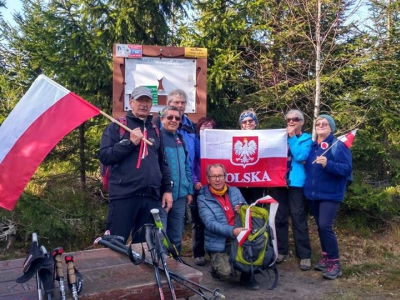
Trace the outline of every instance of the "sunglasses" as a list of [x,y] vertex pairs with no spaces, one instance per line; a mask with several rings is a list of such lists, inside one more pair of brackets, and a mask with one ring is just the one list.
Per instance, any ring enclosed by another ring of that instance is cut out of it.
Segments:
[[329,123],[321,122],[323,123],[316,123],[315,126],[318,127],[325,127],[329,126]]
[[242,124],[250,124],[254,123],[254,120],[252,119],[248,119],[250,120],[246,120],[242,121]]
[[181,119],[181,117],[177,116],[169,116],[165,117],[167,120],[172,121],[174,118],[176,121],[180,121]]
[[289,123],[292,121],[293,122],[298,122],[302,120],[298,117],[293,117],[295,118],[288,118],[287,117],[286,122]]

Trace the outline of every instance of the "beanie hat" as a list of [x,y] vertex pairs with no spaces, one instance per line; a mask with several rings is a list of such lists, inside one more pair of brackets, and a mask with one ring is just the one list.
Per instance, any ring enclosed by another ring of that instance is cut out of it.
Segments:
[[253,119],[257,126],[258,124],[258,120],[256,114],[252,111],[246,111],[240,115],[239,120],[239,125],[241,125],[241,124],[245,118],[249,117]]
[[323,115],[319,115],[317,119],[321,119],[322,118],[327,120],[330,126],[332,133],[334,133],[336,129],[335,121],[334,120],[331,116],[324,114]]

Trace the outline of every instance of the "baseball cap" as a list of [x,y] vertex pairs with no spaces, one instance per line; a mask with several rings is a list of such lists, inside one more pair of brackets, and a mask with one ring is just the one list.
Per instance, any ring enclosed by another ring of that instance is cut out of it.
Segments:
[[142,96],[146,96],[152,99],[153,97],[152,93],[149,88],[142,86],[138,86],[140,87],[137,87],[132,91],[131,96],[132,99],[136,100],[140,97]]

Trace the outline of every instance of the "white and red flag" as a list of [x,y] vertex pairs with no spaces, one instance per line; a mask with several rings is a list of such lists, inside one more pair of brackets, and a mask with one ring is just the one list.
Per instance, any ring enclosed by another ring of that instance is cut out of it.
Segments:
[[100,113],[99,109],[45,76],[40,74],[3,123],[0,128],[0,206],[11,211],[16,204],[26,185],[42,161],[51,150],[64,136],[85,121]]
[[350,149],[354,141],[356,133],[358,129],[355,129],[344,135],[338,137],[337,139],[341,141]]
[[205,172],[207,166],[216,163],[220,163],[224,165],[227,171],[226,182],[232,186],[243,187],[273,187],[286,186],[286,182],[285,177],[287,169],[287,134],[286,129],[258,130],[206,130],[201,130],[201,170],[204,170],[201,175],[203,185],[207,182]]

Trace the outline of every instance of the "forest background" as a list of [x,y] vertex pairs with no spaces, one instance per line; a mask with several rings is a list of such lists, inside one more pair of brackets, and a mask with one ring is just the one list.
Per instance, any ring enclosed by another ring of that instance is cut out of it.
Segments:
[[[388,240],[380,254],[384,258],[396,256],[391,247],[400,244],[400,93],[400,1],[390,0],[368,1],[296,0],[230,0],[226,1],[216,0],[141,0],[23,0],[22,11],[14,13],[12,24],[4,20],[1,9],[7,6],[7,0],[0,0],[0,125],[37,76],[43,73],[103,110],[110,113],[112,104],[112,46],[116,43],[152,45],[203,47],[208,49],[208,76],[207,89],[208,115],[218,121],[218,128],[238,128],[237,117],[242,110],[252,108],[257,111],[261,129],[285,128],[284,115],[291,108],[301,109],[306,115],[305,131],[312,132],[315,117],[319,112],[331,114],[337,122],[337,136],[359,128],[352,150],[355,181],[349,188],[339,214],[340,218],[339,226],[351,232],[350,236],[365,237],[365,241],[375,243],[377,235]],[[23,246],[35,230],[52,245],[62,244],[66,251],[88,248],[95,237],[104,231],[107,206],[107,195],[101,188],[97,155],[101,134],[108,122],[105,118],[97,117],[85,123],[65,137],[49,154],[27,186],[14,211],[0,211],[1,226],[0,239],[8,240],[8,248]],[[366,20],[355,17],[360,7],[369,12]],[[14,251],[4,250],[3,257],[13,257]],[[400,277],[400,269],[392,270]]]

